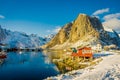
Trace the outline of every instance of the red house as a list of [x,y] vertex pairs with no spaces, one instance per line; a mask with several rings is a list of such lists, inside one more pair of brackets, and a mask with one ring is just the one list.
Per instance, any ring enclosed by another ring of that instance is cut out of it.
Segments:
[[93,58],[93,55],[91,47],[86,47],[78,49],[76,53],[74,51],[71,56],[76,57],[76,56],[81,57],[89,58]]

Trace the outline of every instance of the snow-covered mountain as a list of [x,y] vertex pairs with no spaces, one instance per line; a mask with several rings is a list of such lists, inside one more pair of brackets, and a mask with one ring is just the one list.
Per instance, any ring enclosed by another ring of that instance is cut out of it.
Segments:
[[114,44],[119,44],[120,47],[120,39],[119,35],[115,30],[111,29],[106,29],[105,27],[105,30],[107,33],[111,38],[112,39],[115,41]]
[[[42,45],[46,43],[48,40],[46,36],[46,38],[40,37],[34,34],[28,35],[25,33],[14,31],[14,32],[9,30],[3,29],[0,27],[0,43],[6,44],[11,48],[16,48],[14,47],[19,48],[32,48],[36,47],[37,48]],[[50,41],[50,38],[49,39]]]
[[112,38],[119,37],[119,36],[116,32],[115,30],[111,29],[105,28],[105,32],[106,30],[107,32]]
[[55,35],[56,34],[48,34],[50,35],[46,35],[44,38],[46,41],[46,43],[50,41]]

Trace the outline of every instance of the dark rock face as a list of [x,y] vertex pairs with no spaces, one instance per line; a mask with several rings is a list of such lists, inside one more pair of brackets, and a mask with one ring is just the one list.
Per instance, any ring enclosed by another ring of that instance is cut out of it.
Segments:
[[0,41],[4,40],[6,37],[6,35],[5,30],[2,29],[0,24]]

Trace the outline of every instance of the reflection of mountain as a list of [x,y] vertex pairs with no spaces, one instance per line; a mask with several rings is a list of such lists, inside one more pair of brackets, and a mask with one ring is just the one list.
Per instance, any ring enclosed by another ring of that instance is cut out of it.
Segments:
[[51,38],[47,39],[47,37],[45,38],[40,37],[34,34],[28,35],[25,33],[17,32],[13,32],[9,30],[3,29],[0,27],[0,43],[6,44],[10,45],[8,46],[14,48],[15,47],[20,48],[18,47],[26,48],[24,47],[29,48],[38,47],[46,43],[46,41],[49,41],[50,39]]
[[[41,47],[46,48],[59,49],[63,49],[71,47],[78,47],[78,46],[80,47],[88,45],[93,45],[94,43],[94,45],[99,43],[103,45],[107,45],[114,44],[118,46],[119,46],[119,42],[118,35],[115,31],[112,30],[112,32],[106,31],[104,29],[100,21],[95,17],[91,17],[85,14],[80,14],[77,18],[73,23],[69,23],[62,27],[62,28],[53,38],[50,42],[43,46]],[[113,36],[114,34],[114,38]]]

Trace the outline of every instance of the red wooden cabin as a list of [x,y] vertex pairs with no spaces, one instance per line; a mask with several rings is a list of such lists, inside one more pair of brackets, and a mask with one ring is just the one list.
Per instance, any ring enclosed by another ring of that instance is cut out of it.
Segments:
[[89,47],[83,47],[85,48],[78,49],[76,53],[74,51],[72,54],[73,57],[78,56],[79,57],[92,58],[93,58],[93,56],[92,49]]

